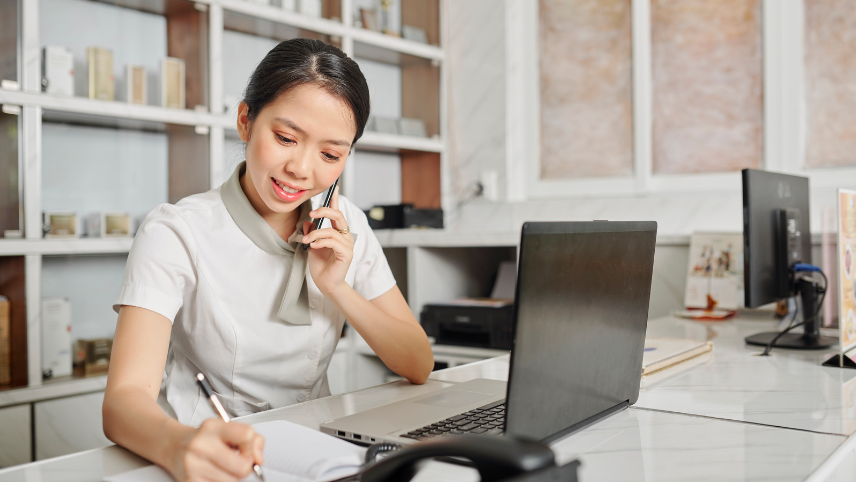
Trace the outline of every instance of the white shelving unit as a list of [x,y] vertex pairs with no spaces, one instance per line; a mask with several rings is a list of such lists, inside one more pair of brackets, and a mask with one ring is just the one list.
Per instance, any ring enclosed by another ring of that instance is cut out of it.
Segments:
[[[441,166],[446,164],[445,79],[443,65],[446,55],[444,48],[416,42],[354,27],[352,0],[341,0],[340,9],[342,21],[311,17],[273,7],[242,0],[170,0],[104,1],[100,3],[152,13],[171,3],[187,3],[204,14],[207,41],[205,57],[207,80],[205,87],[206,108],[170,109],[152,105],[135,105],[120,101],[101,101],[80,97],[65,97],[41,93],[41,69],[40,0],[18,0],[18,79],[18,88],[0,88],[0,104],[20,108],[18,164],[22,239],[0,239],[0,257],[20,256],[24,258],[27,317],[27,335],[28,385],[23,387],[0,390],[0,405],[27,403],[103,390],[104,377],[42,380],[40,305],[42,297],[42,269],[44,256],[105,255],[121,255],[129,252],[133,239],[43,239],[41,231],[42,199],[42,143],[51,141],[43,136],[43,122],[69,122],[77,125],[163,131],[167,125],[193,127],[197,135],[208,136],[208,174],[204,182],[210,189],[224,179],[224,137],[228,131],[235,131],[234,117],[224,112],[224,72],[230,60],[223,57],[223,42],[227,16],[238,14],[256,22],[268,22],[335,37],[344,52],[353,57],[360,57],[360,51],[370,51],[394,65],[403,58],[415,58],[440,70],[440,133],[431,139],[367,132],[355,147],[361,151],[393,152],[412,151],[440,154]],[[346,169],[343,191],[359,189],[347,181],[359,167],[350,162]],[[444,0],[439,1],[442,14]]]

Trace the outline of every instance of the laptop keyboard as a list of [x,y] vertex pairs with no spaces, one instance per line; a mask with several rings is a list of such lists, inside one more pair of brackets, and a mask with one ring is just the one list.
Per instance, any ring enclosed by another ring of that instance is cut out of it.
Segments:
[[417,440],[423,440],[443,435],[454,435],[473,434],[496,435],[502,434],[505,418],[505,400],[501,400],[420,428],[401,435],[401,437]]

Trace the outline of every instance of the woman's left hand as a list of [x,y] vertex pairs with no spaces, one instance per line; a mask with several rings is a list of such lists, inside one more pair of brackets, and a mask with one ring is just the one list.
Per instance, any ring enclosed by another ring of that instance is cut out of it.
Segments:
[[[338,200],[339,189],[337,185],[329,208],[320,207],[309,214],[314,219],[321,217],[328,219],[332,223],[332,228],[323,228],[310,232],[304,236],[302,242],[310,245],[309,252],[309,266],[312,279],[325,296],[329,297],[346,285],[345,277],[353,258],[354,238],[350,233],[343,213],[339,211]],[[303,232],[307,233],[313,226],[312,222],[306,221],[303,226]]]

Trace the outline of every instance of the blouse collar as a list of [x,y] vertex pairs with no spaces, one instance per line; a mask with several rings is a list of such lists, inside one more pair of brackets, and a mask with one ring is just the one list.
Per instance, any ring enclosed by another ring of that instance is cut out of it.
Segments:
[[278,312],[278,316],[281,320],[298,325],[306,325],[311,324],[308,305],[308,290],[306,285],[305,274],[307,266],[307,254],[298,241],[303,237],[303,223],[311,219],[308,213],[312,210],[311,200],[307,199],[300,207],[300,215],[294,232],[287,240],[283,240],[252,206],[241,187],[240,178],[246,168],[246,161],[239,164],[230,178],[221,186],[220,193],[226,209],[241,231],[258,247],[269,254],[287,256],[293,259],[292,266]]

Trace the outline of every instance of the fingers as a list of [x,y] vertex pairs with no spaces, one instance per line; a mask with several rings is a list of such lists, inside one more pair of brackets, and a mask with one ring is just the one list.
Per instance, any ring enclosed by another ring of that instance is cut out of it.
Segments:
[[248,426],[238,423],[228,424],[220,420],[212,419],[203,423],[189,441],[182,457],[183,472],[185,476],[180,479],[193,480],[207,480],[221,482],[232,482],[250,474],[257,450],[259,436]]
[[[238,449],[244,458],[255,458],[257,439],[264,439],[254,432],[250,426],[239,423],[229,423],[224,425],[220,432],[221,439],[229,445]],[[256,463],[261,463],[261,460],[255,460]]]
[[314,245],[316,241],[332,238],[340,240],[347,245],[353,246],[353,238],[350,236],[341,234],[338,230],[331,228],[323,228],[311,232],[303,237],[302,243]]
[[337,185],[334,191],[333,196],[331,200],[331,205],[330,203],[331,208],[337,211],[339,210],[338,200],[339,196],[339,186]]
[[341,261],[347,261],[349,262],[353,255],[353,249],[350,245],[346,245],[342,240],[331,238],[324,238],[316,241],[309,245],[312,250],[329,249],[333,250],[335,257]]

